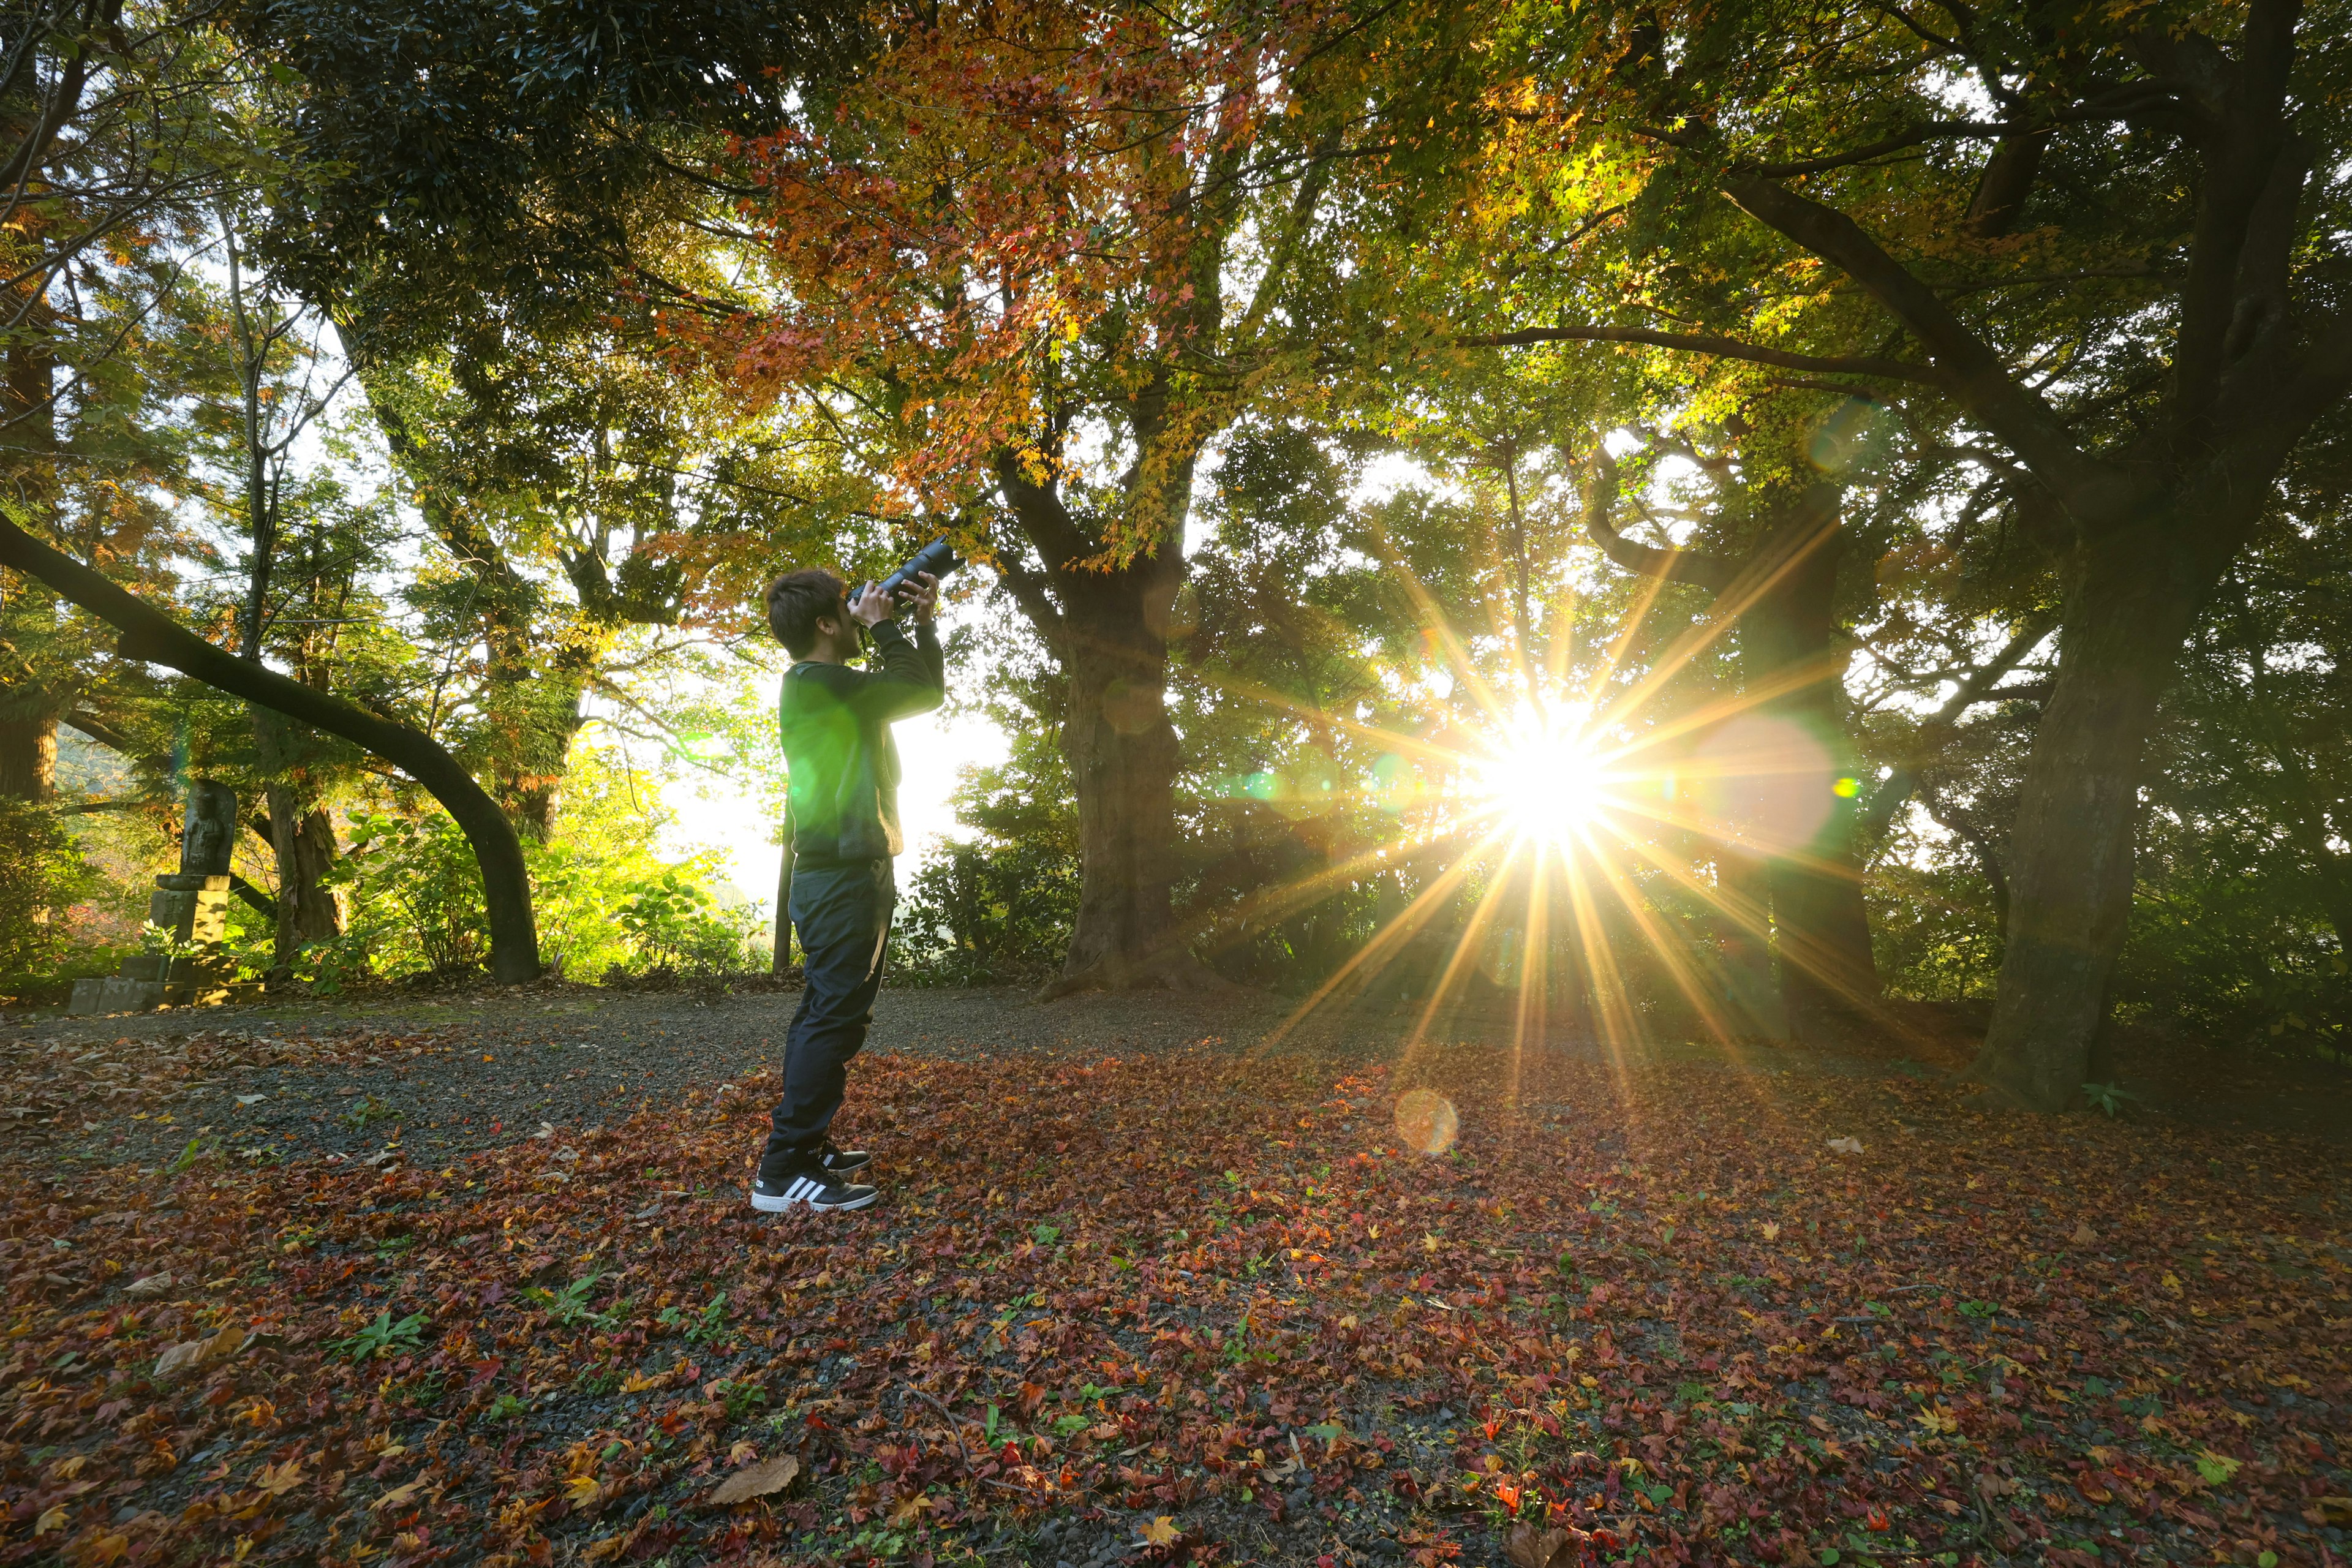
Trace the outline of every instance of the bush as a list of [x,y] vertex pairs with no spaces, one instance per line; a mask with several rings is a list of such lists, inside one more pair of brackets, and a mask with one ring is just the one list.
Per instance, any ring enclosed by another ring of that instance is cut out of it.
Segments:
[[963,985],[1036,982],[1060,966],[1079,902],[1076,857],[1063,847],[1028,843],[978,844],[952,840],[932,852],[911,878],[898,910],[895,979],[906,984]]
[[348,889],[349,923],[343,937],[317,956],[320,980],[331,986],[356,972],[448,973],[479,969],[488,951],[488,923],[479,870],[469,844],[454,820],[439,811],[414,819],[358,811],[351,818],[351,844],[330,873],[330,884]]
[[752,920],[723,910],[702,879],[709,872],[708,863],[699,859],[663,868],[656,878],[636,884],[634,892],[619,912],[619,921],[647,969],[682,973],[724,973],[743,968]]
[[[620,847],[524,841],[543,963],[555,973],[620,978],[650,971],[703,974],[739,972],[745,967],[750,916],[723,910],[714,890],[709,856],[664,866],[638,846]],[[341,939],[310,949],[305,959],[314,985],[330,992],[362,976],[466,973],[481,969],[489,948],[479,870],[463,833],[447,815],[436,812],[415,819],[355,814],[350,849],[337,863],[331,880],[348,890],[349,927]]]
[[71,979],[66,969],[73,946],[68,910],[90,893],[95,879],[53,807],[32,802],[0,799],[0,994],[10,996],[51,990]]

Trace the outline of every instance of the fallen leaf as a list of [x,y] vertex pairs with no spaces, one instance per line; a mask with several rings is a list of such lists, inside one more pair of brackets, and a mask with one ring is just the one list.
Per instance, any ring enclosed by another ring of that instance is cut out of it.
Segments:
[[143,1300],[160,1295],[173,1284],[173,1276],[168,1272],[160,1272],[141,1279],[124,1288],[124,1294],[131,1299]]
[[2091,1245],[2097,1240],[2097,1235],[2085,1220],[2078,1224],[2071,1237],[2074,1244],[2080,1246]]
[[1761,1237],[1767,1243],[1777,1241],[1781,1226],[1776,1222],[1765,1222],[1760,1228]]
[[183,1371],[195,1369],[232,1355],[250,1338],[240,1326],[231,1325],[205,1339],[185,1342],[169,1347],[159,1360],[153,1373],[158,1378],[168,1377]]
[[730,1505],[780,1491],[799,1474],[800,1463],[796,1457],[786,1455],[736,1473],[726,1479],[709,1494],[706,1500],[712,1505]]
[[1928,1406],[1918,1413],[1915,1419],[1932,1435],[1948,1435],[1957,1431],[1958,1427],[1957,1418],[1940,1406]]
[[1539,1530],[1531,1525],[1522,1523],[1514,1527],[1506,1542],[1506,1558],[1516,1568],[1553,1568],[1573,1563],[1580,1555],[1574,1538],[1561,1529]]
[[38,1517],[34,1526],[34,1535],[38,1536],[62,1528],[68,1522],[68,1510],[61,1504],[48,1509]]
[[1864,1152],[1864,1146],[1859,1139],[1848,1136],[1829,1139],[1826,1145],[1833,1152],[1846,1154],[1860,1155]]
[[275,1466],[265,1464],[254,1478],[254,1486],[272,1497],[280,1497],[305,1479],[300,1469],[299,1456]]
[[595,1477],[591,1474],[568,1478],[562,1484],[567,1501],[575,1507],[583,1507],[594,1501],[600,1493],[600,1486]]
[[369,1505],[371,1511],[404,1505],[424,1485],[425,1480],[421,1476],[384,1493]]
[[1153,1547],[1166,1547],[1174,1545],[1181,1537],[1182,1533],[1170,1516],[1158,1516],[1139,1528],[1140,1540],[1147,1545]]
[[932,1500],[927,1495],[918,1494],[901,1500],[893,1507],[887,1517],[887,1523],[893,1527],[903,1526],[934,1506]]

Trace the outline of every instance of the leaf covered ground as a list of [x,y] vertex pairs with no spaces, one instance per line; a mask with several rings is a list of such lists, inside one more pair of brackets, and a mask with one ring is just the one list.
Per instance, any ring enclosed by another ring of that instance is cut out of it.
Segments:
[[1472,1046],[1419,1049],[1398,1062],[1237,1054],[1192,1050],[866,1056],[839,1131],[877,1150],[887,1204],[860,1215],[755,1217],[740,1196],[773,1079],[740,1080],[587,1132],[516,1141],[433,1164],[193,1157],[176,1168],[9,1166],[0,1257],[10,1307],[0,1387],[0,1562],[132,1563],[2328,1563],[2347,1553],[2352,1258],[2341,1155],[2309,1142],[2124,1121],[1991,1119],[1931,1080],[1647,1065]]

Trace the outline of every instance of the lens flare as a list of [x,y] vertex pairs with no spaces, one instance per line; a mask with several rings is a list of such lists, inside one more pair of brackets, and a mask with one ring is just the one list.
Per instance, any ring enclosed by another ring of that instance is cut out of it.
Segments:
[[1459,1116],[1451,1100],[1431,1089],[1412,1089],[1399,1097],[1395,1112],[1395,1123],[1401,1139],[1410,1147],[1427,1155],[1441,1155],[1452,1148],[1459,1134]]

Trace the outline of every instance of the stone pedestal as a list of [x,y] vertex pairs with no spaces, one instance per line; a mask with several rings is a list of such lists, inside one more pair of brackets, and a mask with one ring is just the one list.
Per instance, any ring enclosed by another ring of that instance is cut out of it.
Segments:
[[198,950],[173,957],[148,952],[125,959],[117,975],[77,982],[68,1011],[79,1015],[148,1011],[159,1007],[216,1004],[259,988],[232,984],[227,965],[211,953],[223,939],[232,878],[227,872],[235,827],[235,795],[226,786],[205,780],[191,784],[180,872],[158,876],[150,904],[150,923],[169,933],[173,946]]

